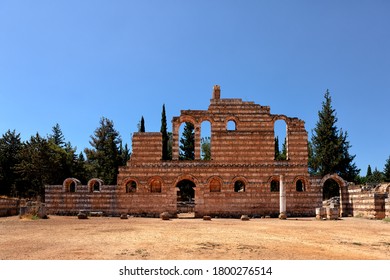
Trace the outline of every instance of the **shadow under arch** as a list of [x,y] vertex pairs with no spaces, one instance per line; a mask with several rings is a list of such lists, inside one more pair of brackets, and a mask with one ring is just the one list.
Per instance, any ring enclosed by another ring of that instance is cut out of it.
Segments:
[[185,175],[178,177],[175,183],[175,187],[177,191],[177,214],[184,213],[190,213],[191,217],[195,217],[196,194],[196,187],[198,183],[197,179],[191,175]]

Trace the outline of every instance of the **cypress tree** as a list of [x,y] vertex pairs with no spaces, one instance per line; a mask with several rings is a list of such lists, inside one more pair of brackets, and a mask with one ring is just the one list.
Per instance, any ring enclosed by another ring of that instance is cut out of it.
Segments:
[[144,117],[142,116],[140,121],[138,125],[138,132],[145,132],[145,124]]
[[167,130],[167,122],[166,117],[165,104],[163,104],[162,110],[161,127],[160,131],[162,134],[162,158],[163,160],[167,160],[169,159],[168,150],[168,146],[169,136]]

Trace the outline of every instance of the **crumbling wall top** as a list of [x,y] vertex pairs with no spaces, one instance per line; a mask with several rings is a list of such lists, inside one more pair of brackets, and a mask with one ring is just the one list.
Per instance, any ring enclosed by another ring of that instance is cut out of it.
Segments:
[[212,99],[220,99],[220,86],[218,85],[214,85],[213,88]]

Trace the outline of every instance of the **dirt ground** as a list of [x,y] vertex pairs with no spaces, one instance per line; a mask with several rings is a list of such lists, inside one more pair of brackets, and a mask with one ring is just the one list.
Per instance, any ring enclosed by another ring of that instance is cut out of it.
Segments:
[[50,216],[50,219],[40,220],[20,219],[16,217],[0,218],[0,259],[7,260],[119,260],[123,259],[152,260],[229,260],[248,259],[257,260],[261,259],[276,260],[351,260],[390,259],[390,224],[383,221],[354,218],[346,218],[336,221],[319,221],[312,218],[304,218],[283,220],[275,219],[253,219],[249,221],[242,221],[238,219],[214,219],[210,221],[199,219],[174,219],[167,221],[148,218],[130,218],[126,220],[110,217],[92,217],[86,220],[80,220],[75,217]]

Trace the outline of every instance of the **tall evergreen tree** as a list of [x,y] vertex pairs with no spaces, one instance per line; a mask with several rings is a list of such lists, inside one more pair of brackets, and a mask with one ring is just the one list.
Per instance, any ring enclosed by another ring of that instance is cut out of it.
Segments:
[[52,129],[52,133],[48,138],[54,142],[54,143],[60,147],[64,147],[65,145],[65,139],[59,124],[57,123]]
[[118,172],[118,168],[120,160],[119,151],[119,147],[121,140],[119,133],[115,130],[113,121],[112,121],[104,117],[100,121],[100,126],[95,131],[93,136],[91,136],[91,141],[89,142],[93,149],[86,148],[85,153],[87,157],[87,167],[92,176],[103,180],[107,184],[116,184],[116,177]]
[[279,139],[277,135],[274,140],[274,150],[275,154],[274,156],[275,160],[278,160],[280,155],[279,144]]
[[23,147],[19,153],[20,161],[15,167],[15,171],[18,173],[20,182],[18,190],[18,194],[22,196],[34,196],[39,195],[44,196],[44,185],[49,184],[61,184],[65,178],[69,175],[67,168],[64,164],[67,155],[66,151],[58,146],[53,142],[42,137],[37,133],[36,135],[31,137],[23,146]]
[[167,121],[166,117],[165,104],[163,104],[162,110],[161,127],[160,131],[162,134],[162,159],[164,160],[168,160],[172,158],[173,157],[169,157],[168,152],[168,147],[169,137],[167,129]]
[[318,113],[319,119],[313,132],[311,143],[313,158],[309,160],[309,168],[319,175],[323,176],[327,174],[337,173],[345,179],[349,181],[354,181],[359,172],[359,171],[353,162],[355,155],[350,155],[349,150],[351,146],[347,140],[347,133],[338,130],[336,125],[337,121],[335,110],[332,106],[331,97],[329,91],[327,90],[324,96],[325,100],[322,104],[322,109]]
[[138,132],[145,132],[145,124],[144,117],[142,116],[140,121],[138,125]]
[[0,139],[0,194],[11,196],[16,196],[16,191],[17,175],[15,172],[15,167],[19,162],[19,153],[23,146],[23,144],[21,141],[20,135],[13,131],[8,130]]
[[384,176],[384,180],[387,182],[390,182],[390,155],[385,164],[385,166],[383,172]]
[[372,176],[372,170],[370,165],[368,165],[367,172],[366,171],[366,176],[367,178],[371,176]]
[[125,166],[127,162],[130,158],[130,151],[129,151],[127,143],[123,146],[122,141],[120,142],[119,155],[119,166]]
[[194,126],[191,122],[186,122],[184,127],[184,131],[181,139],[180,140],[181,145],[180,146],[180,154],[179,158],[182,160],[194,160],[195,158],[194,149],[195,145]]

